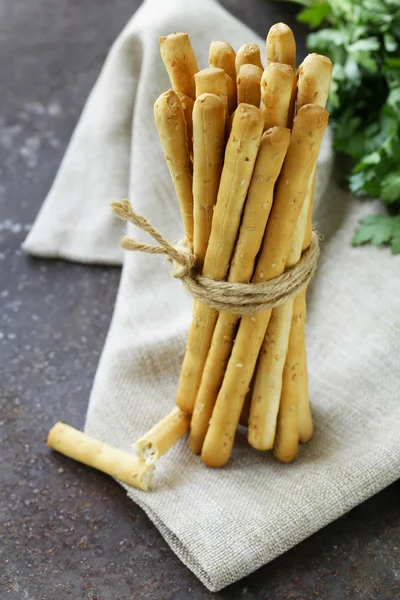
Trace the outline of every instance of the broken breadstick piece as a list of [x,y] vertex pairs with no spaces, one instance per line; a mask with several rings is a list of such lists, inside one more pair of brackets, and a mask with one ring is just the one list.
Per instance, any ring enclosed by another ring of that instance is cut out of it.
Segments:
[[192,117],[194,102],[192,98],[181,92],[177,92],[177,95],[180,101],[183,110],[186,123],[187,135],[187,139],[189,151],[189,154],[192,158],[193,154],[193,119]]
[[236,69],[235,65],[236,53],[230,44],[222,41],[214,41],[210,43],[209,54],[209,66],[223,69],[228,76],[234,81],[236,80]]
[[241,66],[237,79],[237,102],[251,104],[257,107],[260,107],[261,97],[261,89],[260,85],[263,72],[258,66],[251,64],[245,64]]
[[285,64],[275,63],[270,63],[262,74],[261,85],[262,110],[264,118],[264,128],[268,129],[272,126],[278,126],[287,127],[290,121],[291,101],[293,86],[295,82],[295,73],[292,67]]
[[154,469],[154,465],[147,464],[144,460],[89,436],[82,432],[59,421],[53,427],[48,434],[47,445],[53,449],[68,457],[101,471],[130,486],[147,491],[152,480]]
[[191,247],[193,243],[193,206],[192,183],[192,166],[190,160],[186,122],[182,105],[177,95],[172,89],[161,95],[154,104],[154,113],[156,126],[167,162],[178,200],[187,240]]
[[235,63],[236,70],[236,74],[238,75],[242,66],[245,64],[252,64],[258,66],[263,72],[264,68],[261,61],[259,45],[255,44],[245,44],[241,46],[237,53]]
[[228,96],[226,74],[222,69],[208,67],[198,72],[195,76],[196,98],[205,93],[213,94],[219,97],[223,102],[225,109],[225,115],[228,116]]
[[190,417],[181,411],[177,406],[172,411],[154,426],[134,444],[133,448],[137,456],[148,464],[152,464],[164,454],[173,447],[176,442],[188,432],[190,424]]
[[195,56],[187,33],[173,33],[167,36],[159,38],[161,56],[170,78],[172,87],[175,92],[181,92],[195,99],[195,93],[194,74],[199,70]]

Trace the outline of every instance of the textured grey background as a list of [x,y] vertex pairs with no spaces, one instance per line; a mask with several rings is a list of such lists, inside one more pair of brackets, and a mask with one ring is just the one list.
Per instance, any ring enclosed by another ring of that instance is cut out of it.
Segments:
[[[122,489],[109,478],[48,451],[44,443],[48,430],[58,418],[82,428],[91,384],[112,313],[119,277],[119,269],[81,266],[26,258],[18,249],[52,181],[85,100],[97,76],[112,41],[140,3],[136,0],[0,0],[0,407],[1,445],[0,486],[1,510],[0,515],[2,563],[0,574],[0,598],[43,600],[122,600],[129,599],[172,600],[222,598],[281,600],[341,599],[377,600],[400,597],[400,484],[395,484],[251,576],[217,594],[208,593],[196,578],[181,564],[140,509],[127,500]],[[295,22],[296,6],[287,3],[268,3],[263,0],[224,0],[223,5],[264,36],[271,23],[282,19],[294,27],[298,41],[304,42],[304,29]],[[300,55],[305,54],[304,44],[299,44]]]

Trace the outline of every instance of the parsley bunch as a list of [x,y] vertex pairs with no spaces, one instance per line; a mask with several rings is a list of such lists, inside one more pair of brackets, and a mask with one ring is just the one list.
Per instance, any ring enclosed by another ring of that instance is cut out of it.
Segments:
[[356,195],[378,197],[387,205],[388,215],[370,215],[362,220],[353,238],[353,246],[369,242],[376,245],[390,242],[393,255],[400,252],[400,5],[399,0],[295,0],[305,6],[297,18],[317,31],[308,35],[308,46],[310,50],[328,56],[333,62],[332,84],[328,109],[331,113],[335,149],[351,157],[353,166],[349,179],[349,187]]

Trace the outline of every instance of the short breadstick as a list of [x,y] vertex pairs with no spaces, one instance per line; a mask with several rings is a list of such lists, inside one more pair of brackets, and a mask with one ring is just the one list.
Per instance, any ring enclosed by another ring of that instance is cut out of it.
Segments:
[[[307,192],[307,184],[317,159],[320,145],[328,119],[328,112],[320,107],[308,105],[300,109],[294,125],[289,146],[275,192],[273,204],[262,246],[253,278],[254,282],[270,279],[283,273],[297,221]],[[214,409],[202,450],[202,460],[210,466],[223,466],[229,459],[244,400],[251,381],[261,345],[265,335],[271,312],[267,311],[256,315],[242,317],[220,391]]]
[[258,66],[251,64],[244,64],[240,69],[237,79],[237,99],[238,103],[247,103],[259,107],[261,100],[261,90],[260,85],[263,72]]
[[211,94],[203,94],[197,98],[194,105],[193,120],[194,161],[193,180],[194,220],[194,251],[197,270],[202,270],[211,230],[213,211],[217,198],[224,155],[225,109],[224,104],[218,96]]
[[[262,133],[263,123],[261,111],[254,106],[243,104],[236,110],[231,133],[226,147],[224,164],[213,217],[211,233],[203,268],[204,275],[217,280],[222,280],[226,277],[240,222],[243,207],[256,159]],[[197,302],[194,307],[192,323],[189,333],[187,347],[182,367],[177,396],[177,404],[184,412],[192,413],[195,401],[217,316],[216,311]]]
[[193,119],[192,117],[194,102],[192,98],[180,92],[177,92],[177,95],[180,101],[183,110],[186,123],[189,154],[192,158],[193,154]]
[[154,465],[147,464],[144,460],[91,437],[59,421],[53,427],[48,434],[47,445],[66,456],[103,472],[128,485],[144,490],[148,490],[153,475]]
[[[250,281],[253,275],[255,259],[260,248],[272,203],[274,186],[280,172],[289,143],[290,133],[288,129],[275,127],[263,134],[247,197],[237,243],[234,251],[229,274],[228,281],[240,283],[246,283]],[[238,317],[226,312],[221,312],[218,317],[196,401],[192,419],[189,444],[193,452],[200,453],[214,405],[223,379],[227,362],[231,353]]]
[[161,56],[170,78],[172,87],[176,92],[181,92],[189,96],[193,99],[195,98],[195,93],[194,74],[199,70],[195,56],[187,33],[173,33],[167,36],[159,38]]
[[209,67],[201,70],[195,76],[196,98],[205,93],[208,93],[216,95],[221,99],[225,107],[227,117],[228,113],[228,100],[227,81],[225,72],[222,69]]
[[239,48],[236,57],[235,64],[236,70],[236,74],[238,75],[241,67],[245,64],[253,64],[257,66],[262,70],[264,69],[263,65],[261,61],[259,45],[255,44],[245,44]]
[[262,108],[264,119],[264,124],[265,130],[274,125],[287,127],[289,122],[291,106],[291,101],[293,86],[295,83],[295,71],[289,66],[285,64],[275,63],[269,63],[262,75],[261,82],[261,90]]
[[[294,36],[292,31],[285,23],[277,23],[271,27],[267,37],[266,44],[267,64],[274,63],[279,63],[289,65],[295,72],[296,68],[296,45]],[[296,82],[295,78],[293,81],[288,122],[288,126],[292,126],[294,115],[297,90]]]
[[214,41],[210,43],[209,54],[209,66],[223,69],[228,76],[234,81],[236,80],[236,69],[235,65],[236,53],[230,44],[220,41]]
[[177,95],[172,89],[160,95],[154,106],[155,122],[173,182],[180,207],[181,215],[188,243],[192,246],[193,240],[193,218],[192,169],[189,152],[186,122],[182,106]]
[[154,426],[133,445],[134,450],[136,455],[150,464],[154,463],[164,454],[173,447],[176,442],[188,432],[190,424],[190,417],[181,411],[177,406],[172,411]]

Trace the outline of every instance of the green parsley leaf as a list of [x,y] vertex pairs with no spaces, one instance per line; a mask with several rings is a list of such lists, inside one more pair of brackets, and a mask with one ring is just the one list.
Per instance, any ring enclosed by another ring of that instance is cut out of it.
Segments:
[[400,215],[395,216],[385,215],[370,215],[360,220],[360,224],[356,231],[352,241],[352,246],[359,246],[366,243],[371,243],[377,247],[385,243],[390,243],[392,248],[392,253],[396,254],[400,253]]

